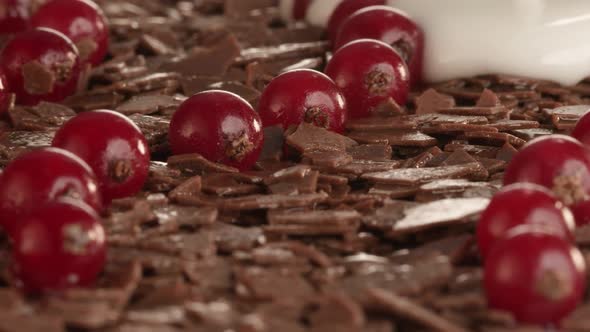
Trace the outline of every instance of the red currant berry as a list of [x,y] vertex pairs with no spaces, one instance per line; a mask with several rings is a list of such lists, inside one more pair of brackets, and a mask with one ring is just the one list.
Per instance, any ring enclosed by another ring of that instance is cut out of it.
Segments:
[[32,4],[33,0],[4,0],[0,2],[0,34],[11,34],[20,32],[29,28],[29,18],[31,14]]
[[493,248],[496,243],[510,230],[520,225],[536,225],[546,227],[562,238],[569,241],[573,240],[573,233],[575,226],[571,212],[545,188],[534,184],[518,183],[504,188],[494,196],[486,209],[482,214],[477,227],[477,239],[481,257],[485,258]]
[[364,39],[349,43],[338,50],[328,64],[325,71],[334,81],[344,94],[348,107],[348,114],[351,119],[356,119],[370,116],[377,106],[391,98],[401,105],[405,104],[409,91],[409,76],[406,64],[396,51],[385,43],[375,40]]
[[302,20],[305,18],[307,10],[311,4],[311,0],[295,0],[295,2],[293,6],[293,16],[295,20]]
[[185,101],[174,114],[170,123],[169,140],[173,154],[199,153],[211,161],[225,164],[243,170],[248,170],[255,164],[261,151],[263,140],[261,121],[259,116],[248,102],[235,94],[224,91],[214,90],[196,94]]
[[506,171],[504,178],[504,185],[520,182],[536,183],[552,190],[557,197],[568,206],[586,200],[590,197],[590,152],[583,145],[573,138],[563,135],[552,135],[532,140],[513,158]]
[[23,219],[23,223],[13,235],[13,269],[19,286],[28,292],[36,293],[46,291],[62,290],[67,288],[92,286],[97,276],[102,270],[106,261],[105,238],[105,233],[97,215],[88,207],[81,203],[70,201],[56,201],[40,207]]
[[0,64],[3,68],[11,90],[17,97],[17,102],[28,105],[33,105],[43,100],[57,102],[71,95],[76,91],[78,79],[80,74],[80,66],[78,52],[74,44],[65,36],[57,31],[43,28],[25,32],[15,35],[5,46],[0,55]]
[[577,226],[582,226],[590,224],[590,200],[586,200],[575,204],[571,206],[570,207],[574,217]]
[[519,321],[536,324],[558,323],[566,316],[575,309],[583,297],[586,284],[586,270],[584,258],[578,249],[568,242],[553,234],[533,229],[528,226],[509,232],[507,237],[498,242],[496,246],[489,254],[485,262],[484,277],[484,285],[489,305],[494,308],[511,312]]
[[344,125],[346,118],[346,106],[344,97],[333,81],[325,74],[312,70],[303,69],[287,72],[278,76],[272,80],[262,93],[258,106],[258,111],[264,127],[279,125],[285,129],[292,125],[298,125],[303,122],[311,123],[330,130],[341,133],[344,129]]
[[67,151],[54,148],[43,148],[19,156],[8,165],[0,177],[0,218],[2,225],[8,233],[12,232],[20,222],[21,217],[29,213],[35,208],[47,202],[56,200],[62,197],[68,197],[81,200],[98,212],[102,210],[101,198],[98,189],[98,181],[90,168],[84,161]]
[[5,76],[1,70],[0,71],[0,116],[8,111],[11,105],[14,101],[13,95],[9,92],[9,90]]
[[54,29],[61,32],[70,38],[77,47],[80,53],[80,58],[82,62],[88,62],[94,65],[100,64],[106,54],[108,49],[109,33],[105,17],[99,7],[94,3],[88,0],[53,0],[40,7],[31,20],[32,27],[45,27]]
[[138,127],[126,117],[116,112],[105,110],[81,113],[64,124],[56,133],[52,145],[70,151],[88,163],[95,173],[99,181],[100,187],[105,203],[110,203],[112,199],[128,197],[134,195],[141,190],[147,178],[150,159],[150,153],[146,139]]
[[420,27],[404,13],[396,9],[385,6],[373,6],[359,10],[343,22],[334,44],[335,50],[352,41],[364,38],[375,39],[380,40],[393,47],[402,57],[407,63],[410,74],[410,79],[412,83],[417,83],[421,81],[423,65],[424,49],[424,34]]
[[583,116],[582,116],[576,125],[572,133],[572,136],[588,147],[590,147],[590,113],[587,113]]
[[354,13],[359,10],[369,6],[384,5],[386,0],[344,0],[338,5],[330,17],[328,24],[328,36],[330,40],[334,43],[340,30],[342,23]]

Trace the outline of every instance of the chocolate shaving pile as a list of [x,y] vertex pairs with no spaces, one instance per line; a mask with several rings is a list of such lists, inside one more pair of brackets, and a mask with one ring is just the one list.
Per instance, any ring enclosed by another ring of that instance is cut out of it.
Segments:
[[[119,331],[176,332],[183,331],[294,332],[493,331],[546,331],[541,327],[520,326],[508,313],[488,309],[481,285],[482,269],[472,234],[479,215],[501,185],[502,172],[519,148],[535,137],[556,133],[567,133],[581,116],[590,110],[590,80],[568,88],[554,83],[502,75],[489,75],[455,80],[415,90],[408,105],[386,104],[378,117],[348,122],[345,136],[305,123],[285,131],[267,127],[265,149],[255,169],[244,173],[206,160],[200,155],[169,156],[167,133],[170,116],[188,95],[212,89],[226,89],[242,96],[255,106],[264,86],[278,73],[299,68],[323,69],[330,49],[320,30],[303,25],[286,26],[280,22],[274,0],[203,0],[197,1],[103,0],[98,1],[109,18],[112,37],[108,61],[90,71],[87,85],[61,105],[46,103],[33,107],[15,107],[10,110],[10,124],[1,124],[0,161],[3,166],[23,152],[49,145],[56,128],[78,112],[102,108],[113,109],[130,117],[145,133],[153,155],[149,178],[140,196],[115,201],[104,222],[108,234],[109,256],[107,267],[95,288],[71,290],[27,300],[10,286],[8,243],[2,239],[0,249],[0,331]],[[589,331],[590,302],[586,302],[563,323],[564,331]],[[590,229],[578,229],[577,241],[586,255],[590,254]]]

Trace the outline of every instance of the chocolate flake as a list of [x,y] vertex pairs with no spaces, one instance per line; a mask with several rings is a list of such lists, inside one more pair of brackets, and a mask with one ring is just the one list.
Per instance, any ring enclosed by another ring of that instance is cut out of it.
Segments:
[[461,198],[457,199],[445,199],[410,208],[403,212],[403,218],[397,221],[393,227],[392,232],[396,235],[414,232],[421,231],[427,228],[438,227],[458,222],[461,223],[471,221],[481,213],[487,206],[489,202],[489,198]]
[[418,323],[435,331],[454,332],[467,332],[467,330],[446,320],[433,312],[408,299],[382,289],[372,288],[367,291],[367,294],[377,308],[395,316],[414,320]]
[[484,167],[479,163],[469,163],[465,164],[452,166],[444,166],[420,169],[411,168],[403,169],[398,169],[384,172],[370,173],[364,174],[361,178],[377,183],[407,185],[409,186],[446,178],[450,179],[463,178],[472,178],[476,173],[481,171]]
[[222,172],[233,173],[239,171],[235,168],[211,162],[202,156],[198,154],[187,154],[183,155],[179,155],[171,156],[168,160],[168,167],[175,168],[187,172],[200,174],[208,172]]
[[44,95],[52,92],[55,84],[58,80],[51,69],[35,60],[30,62],[29,62],[22,65],[22,74],[24,82],[24,86],[27,93],[34,95]]
[[500,100],[496,94],[491,90],[488,89],[484,89],[476,103],[476,107],[494,107],[501,106],[502,104]]
[[323,128],[320,128],[303,122],[296,130],[287,136],[286,142],[301,152],[309,150],[323,151],[328,150],[344,151],[348,148],[358,145],[355,141],[345,136],[334,133]]
[[328,198],[328,195],[324,193],[315,193],[311,194],[304,194],[295,196],[279,194],[269,195],[253,195],[245,197],[226,199],[220,203],[222,209],[231,210],[253,210],[266,209],[289,208],[311,206],[317,203],[324,201]]
[[447,95],[442,94],[431,88],[427,90],[420,96],[416,100],[416,114],[419,115],[425,114],[436,113],[442,109],[446,109],[451,108],[455,106],[455,99]]

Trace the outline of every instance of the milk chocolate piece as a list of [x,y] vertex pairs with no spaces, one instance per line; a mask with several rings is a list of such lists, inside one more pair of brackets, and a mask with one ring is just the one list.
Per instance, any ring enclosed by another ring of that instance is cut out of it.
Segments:
[[495,107],[500,106],[502,105],[500,100],[496,94],[493,91],[489,89],[484,89],[476,103],[476,107]]
[[175,110],[180,105],[181,101],[173,97],[165,95],[148,95],[146,96],[136,97],[118,106],[115,110],[126,115],[131,115],[136,113],[148,115],[170,109]]
[[361,145],[349,148],[347,152],[356,160],[386,161],[391,159],[392,155],[392,150],[391,146],[383,144],[369,144],[367,145]]
[[233,198],[227,199],[221,202],[221,208],[229,210],[255,210],[266,209],[287,208],[311,206],[315,204],[326,200],[328,195],[324,193],[315,193],[313,194],[305,194],[293,196],[291,195],[278,194],[268,195],[253,195],[241,198]]
[[576,105],[574,106],[569,106],[561,107],[553,109],[548,109],[544,110],[544,114],[551,117],[551,121],[557,129],[562,130],[572,129],[580,118],[588,112],[590,111],[590,105]]
[[77,114],[74,111],[68,107],[58,104],[43,102],[34,107],[26,107],[20,106],[9,108],[9,115],[15,130],[40,131],[50,130],[53,128],[58,128],[71,118]]
[[382,130],[384,131],[358,132],[354,131],[349,134],[349,137],[360,143],[367,144],[386,144],[394,146],[406,146],[429,147],[437,144],[437,140],[433,137],[429,136],[418,131]]
[[18,131],[11,131],[0,134],[0,160],[11,160],[23,153],[31,150],[50,146],[55,132],[53,131],[34,132]]
[[364,174],[361,178],[377,183],[407,185],[414,185],[428,182],[434,180],[449,178],[468,178],[473,177],[475,173],[479,172],[484,168],[480,163],[468,163],[466,164],[451,166],[444,166],[419,169],[407,168],[409,169],[398,169],[384,172],[370,173]]
[[489,198],[465,198],[463,199],[445,199],[406,209],[403,213],[403,218],[397,221],[393,227],[391,234],[397,235],[420,231],[428,228],[444,226],[454,223],[468,222],[474,220],[474,218],[486,208],[489,202]]
[[382,289],[372,288],[367,291],[369,299],[375,303],[375,307],[388,313],[396,316],[400,316],[405,318],[414,320],[423,326],[436,331],[461,332],[466,332],[467,330],[460,326],[454,324],[449,321],[444,319],[433,312],[408,299]]
[[417,107],[416,110],[416,114],[419,115],[432,113],[436,113],[440,110],[450,108],[455,106],[455,101],[453,97],[446,95],[442,94],[431,88],[424,92],[421,96],[417,98],[415,102]]
[[187,154],[181,155],[171,156],[168,160],[168,166],[186,172],[200,174],[208,172],[227,172],[229,173],[238,172],[238,170],[234,168],[220,164],[214,163],[209,161],[201,155],[197,154]]
[[310,124],[303,123],[296,128],[296,130],[287,136],[286,142],[301,152],[314,150],[319,151],[325,150],[328,151],[343,151],[354,146],[358,145],[355,141],[347,137]]
[[233,61],[240,53],[240,48],[236,39],[232,34],[228,34],[222,38],[214,45],[209,48],[195,51],[191,54],[171,61],[163,64],[159,69],[163,71],[171,71],[179,73],[185,76],[194,76],[198,75],[209,76],[220,76],[224,75]]

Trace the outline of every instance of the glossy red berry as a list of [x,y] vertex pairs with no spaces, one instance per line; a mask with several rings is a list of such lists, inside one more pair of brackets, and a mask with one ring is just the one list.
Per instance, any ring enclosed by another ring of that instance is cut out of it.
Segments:
[[29,28],[29,22],[34,0],[2,0],[0,3],[0,34],[11,34],[21,32]]
[[310,5],[312,0],[294,0],[293,11],[293,18],[296,20],[302,20],[305,18],[307,10],[308,9]]
[[43,148],[19,156],[8,165],[0,177],[0,223],[10,234],[20,223],[20,218],[31,212],[40,205],[64,197],[68,197],[81,200],[98,212],[102,210],[101,198],[98,188],[98,181],[89,166],[82,160],[68,151],[54,148]]
[[493,308],[510,312],[521,322],[536,324],[558,323],[566,316],[575,309],[580,302],[584,295],[586,284],[586,270],[584,258],[578,249],[567,241],[553,234],[525,227],[511,231],[507,237],[499,242],[486,258],[484,273],[484,284],[489,305]]
[[486,257],[500,239],[505,236],[508,231],[520,225],[533,225],[545,227],[560,237],[569,241],[573,240],[573,233],[575,226],[572,214],[548,189],[534,184],[518,183],[504,188],[494,196],[486,209],[482,214],[477,227],[477,237],[478,245],[482,258]]
[[264,127],[279,125],[285,129],[293,125],[298,125],[303,122],[311,123],[317,126],[341,133],[344,129],[344,124],[346,120],[346,103],[341,91],[329,77],[320,72],[305,69],[287,72],[276,77],[268,84],[261,96],[258,106],[258,111]]
[[343,22],[333,47],[337,49],[352,41],[364,38],[375,39],[382,41],[396,49],[407,64],[410,74],[410,82],[417,83],[421,81],[423,67],[424,47],[424,34],[422,30],[414,21],[401,11],[387,6],[372,6],[360,10],[356,12]]
[[586,201],[579,202],[569,207],[572,212],[577,226],[581,226],[588,225],[590,224],[590,200],[586,200]]
[[0,116],[8,111],[11,105],[14,101],[13,94],[10,93],[7,82],[6,78],[2,71],[0,69]]
[[97,176],[105,203],[110,203],[112,199],[122,198],[134,195],[141,190],[147,178],[150,159],[150,154],[147,142],[140,129],[128,118],[116,112],[105,110],[81,113],[64,124],[56,133],[52,145],[70,151],[88,163]]
[[401,105],[406,103],[409,91],[409,74],[406,64],[397,52],[387,44],[376,40],[363,39],[352,42],[339,49],[333,56],[327,66],[325,71],[328,76],[333,79],[345,96],[348,107],[349,118],[356,119],[370,116],[378,106],[391,98]]
[[108,50],[109,34],[108,28],[105,17],[99,7],[91,1],[87,0],[52,0],[39,8],[37,12],[31,17],[31,26],[36,27],[45,27],[57,30],[68,36],[77,47],[79,51],[81,61],[97,65],[103,60]]
[[255,164],[261,151],[263,140],[262,126],[260,118],[249,103],[237,95],[225,91],[213,90],[196,94],[185,101],[174,114],[170,123],[169,138],[171,149],[174,154],[180,154],[199,153],[211,161],[225,164],[243,170],[248,170]]
[[590,152],[579,142],[573,138],[563,135],[551,135],[530,141],[512,160],[508,166],[504,178],[504,184],[506,185],[518,182],[536,183],[552,190],[557,197],[568,206],[586,200],[590,197]]
[[76,91],[80,70],[79,56],[75,45],[65,36],[57,31],[43,28],[25,32],[15,35],[5,46],[0,55],[0,62],[10,86],[10,90],[16,94],[17,102],[21,104],[33,105],[43,100],[47,101],[58,102],[71,95]]
[[330,17],[328,24],[328,36],[330,40],[334,43],[336,41],[337,35],[340,29],[343,22],[347,19],[354,13],[359,10],[370,6],[385,5],[385,0],[344,0],[336,7],[334,11]]
[[82,203],[67,201],[56,201],[40,207],[23,219],[22,226],[17,229],[13,237],[13,269],[18,285],[28,292],[36,293],[46,291],[62,290],[67,288],[92,286],[104,266],[106,258],[105,241],[105,233],[96,213]]
[[571,134],[572,136],[588,147],[590,147],[590,113],[586,113],[585,115],[580,118]]

